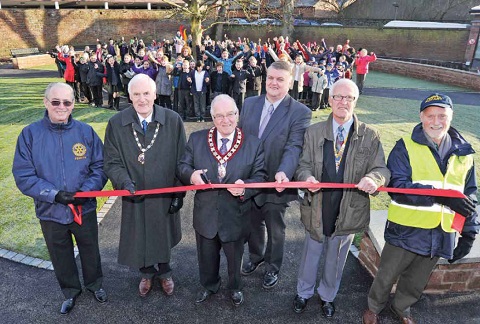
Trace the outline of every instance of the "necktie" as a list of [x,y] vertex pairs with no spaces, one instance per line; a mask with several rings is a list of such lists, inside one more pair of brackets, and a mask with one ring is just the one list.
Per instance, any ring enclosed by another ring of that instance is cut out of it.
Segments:
[[[227,162],[226,162],[222,164],[219,163],[218,166],[218,178],[221,183],[222,179],[226,176],[226,170]],[[219,150],[221,155],[224,156],[227,152],[227,142],[230,140],[227,138],[221,138],[222,144]]]
[[270,104],[269,109],[268,107],[267,113],[262,121],[261,121],[259,129],[258,138],[261,138],[262,135],[268,123],[268,122],[272,115],[274,111],[274,107],[273,104]]
[[143,120],[142,122],[142,126],[144,134],[146,135],[147,129],[148,122],[147,124],[146,120]]
[[221,140],[222,142],[222,146],[221,144],[220,150],[219,150],[222,156],[226,154],[227,152],[227,147],[226,145],[229,140],[228,138],[222,138]]
[[337,135],[335,145],[335,149],[337,153],[339,152],[341,148],[344,143],[344,138],[343,133],[344,129],[343,126],[340,125],[337,130]]

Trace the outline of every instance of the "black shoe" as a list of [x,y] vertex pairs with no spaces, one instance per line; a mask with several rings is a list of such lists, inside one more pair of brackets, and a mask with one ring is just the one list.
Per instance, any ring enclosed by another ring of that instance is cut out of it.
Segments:
[[62,315],[66,315],[71,312],[75,305],[76,297],[71,298],[67,299],[62,303],[60,312]]
[[102,288],[101,288],[93,293],[95,298],[99,303],[103,303],[107,302],[108,298],[106,291]]
[[234,306],[237,307],[241,305],[244,301],[244,297],[242,292],[240,291],[233,291],[231,295],[231,299]]
[[274,287],[278,282],[278,272],[277,272],[270,271],[265,273],[264,278],[263,285],[262,283],[263,288],[268,289],[270,289]]
[[242,275],[246,276],[250,275],[254,272],[255,272],[258,267],[264,263],[264,259],[259,260],[261,261],[255,262],[250,262],[250,261],[244,266],[246,267],[242,267],[241,272]]
[[305,309],[308,301],[310,299],[308,299],[301,297],[297,294],[294,299],[293,304],[293,306],[294,312],[299,314],[300,313],[304,312]]
[[335,307],[333,302],[326,302],[322,300],[321,299],[322,311],[324,316],[328,318],[332,318],[335,312]]
[[201,303],[207,300],[210,295],[215,294],[211,291],[206,289],[198,293],[196,298],[195,303]]

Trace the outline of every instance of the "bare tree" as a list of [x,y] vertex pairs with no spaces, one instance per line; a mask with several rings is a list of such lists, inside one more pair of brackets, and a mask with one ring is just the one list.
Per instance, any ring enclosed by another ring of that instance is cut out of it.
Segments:
[[327,10],[330,10],[335,12],[338,14],[342,14],[344,9],[351,5],[352,4],[358,0],[321,0],[320,2],[324,5]]
[[444,20],[445,15],[447,14],[453,9],[458,6],[466,4],[472,2],[469,0],[444,0],[444,5],[432,6],[431,8],[435,14],[430,18],[433,20],[437,20],[441,21]]
[[294,9],[295,1],[293,0],[282,0],[281,3],[281,7],[283,11],[283,15],[282,20],[283,22],[282,35],[291,37],[293,33],[294,25],[293,27],[294,18],[293,13],[294,15]]
[[218,24],[224,24],[226,20],[218,20],[219,11],[227,9],[234,6],[245,13],[248,19],[253,11],[252,9],[258,6],[257,1],[253,0],[183,0],[184,5],[179,4],[170,0],[163,1],[173,7],[173,15],[182,16],[190,21],[190,26],[193,42],[193,52],[195,49],[196,45],[201,45],[201,38],[204,31],[209,29]]

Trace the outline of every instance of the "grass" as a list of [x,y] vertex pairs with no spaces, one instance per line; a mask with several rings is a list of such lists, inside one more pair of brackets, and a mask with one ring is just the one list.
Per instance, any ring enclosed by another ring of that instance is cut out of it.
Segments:
[[[35,215],[34,206],[32,199],[21,194],[15,185],[11,170],[16,141],[19,134],[25,126],[43,117],[45,109],[42,100],[44,90],[49,83],[61,81],[61,78],[32,78],[28,79],[8,78],[0,78],[0,189],[2,193],[2,198],[0,202],[0,247],[20,253],[44,259],[49,259],[43,237],[38,220]],[[89,123],[103,140],[107,120],[115,113],[108,110],[91,108],[87,105],[77,104],[72,115],[77,119]],[[98,200],[98,206],[103,205],[105,198]]]
[[[0,78],[0,189],[3,195],[0,204],[0,247],[44,259],[49,259],[38,221],[35,215],[32,199],[22,195],[16,187],[11,172],[12,163],[16,140],[23,127],[43,117],[44,109],[42,102],[43,93],[48,83],[62,80],[58,78],[32,78],[28,79],[10,78]],[[409,135],[412,129],[419,121],[418,111],[420,102],[409,100],[377,97],[361,96],[356,107],[356,112],[361,121],[368,123],[380,132],[386,156],[401,136]],[[367,78],[366,87],[410,88],[443,91],[469,91],[461,88],[372,71]],[[456,105],[453,124],[476,149],[480,149],[480,137],[476,127],[478,119],[478,106]],[[76,105],[73,114],[75,118],[90,124],[103,140],[107,120],[115,113],[108,110],[91,108],[86,105]],[[386,209],[390,200],[387,194],[382,193],[372,199],[372,208],[378,210]],[[326,119],[331,111],[327,109],[313,113],[312,124]],[[474,157],[477,166],[480,165],[480,158],[477,153]],[[37,69],[57,70],[54,65]],[[478,167],[476,177],[480,177],[480,171]],[[99,198],[99,207],[104,203]],[[107,185],[106,189],[111,189],[111,185]]]

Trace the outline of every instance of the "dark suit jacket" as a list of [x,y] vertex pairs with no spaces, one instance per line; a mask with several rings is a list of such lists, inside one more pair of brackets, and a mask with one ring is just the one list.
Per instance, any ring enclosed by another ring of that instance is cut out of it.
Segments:
[[[221,88],[221,92],[225,94],[227,94],[229,90],[230,86],[230,77],[227,72],[223,71],[222,73]],[[217,71],[213,71],[211,74],[211,78],[210,82],[211,88],[212,93],[215,92],[215,88],[219,75]]]
[[[202,236],[212,240],[217,234],[224,243],[238,240],[248,231],[249,219],[247,215],[251,206],[251,197],[256,194],[258,190],[246,189],[243,198],[234,196],[225,189],[200,190],[196,192],[194,200],[193,223],[194,229]],[[266,173],[264,169],[264,156],[263,147],[260,140],[252,136],[246,135],[241,146],[233,157],[227,162],[226,175],[222,183],[232,183],[241,178],[245,183],[264,182],[266,178]],[[178,176],[184,184],[190,184],[191,175],[195,170],[206,169],[208,177],[212,183],[219,183],[218,176],[218,163],[211,153],[208,143],[208,130],[203,130],[191,134],[184,154],[179,163],[177,170]]]
[[[304,105],[296,101],[287,94],[284,99],[275,110],[262,135],[261,140],[264,146],[265,154],[265,166],[268,176],[268,181],[275,181],[275,173],[283,171],[291,182],[295,171],[297,167],[303,144],[305,130],[309,126],[311,117],[311,110]],[[258,133],[262,111],[265,100],[265,95],[262,95],[245,99],[240,118],[239,126],[245,134],[249,134],[258,137]],[[289,189],[279,193],[274,189],[264,189],[261,193],[254,197],[256,204],[262,206],[265,202],[280,203],[286,203],[295,200],[297,196],[297,190]]]

